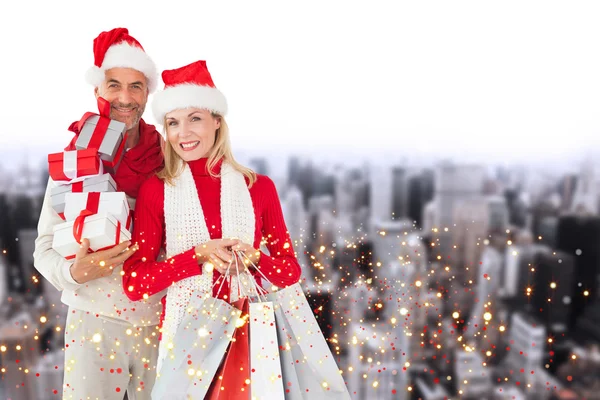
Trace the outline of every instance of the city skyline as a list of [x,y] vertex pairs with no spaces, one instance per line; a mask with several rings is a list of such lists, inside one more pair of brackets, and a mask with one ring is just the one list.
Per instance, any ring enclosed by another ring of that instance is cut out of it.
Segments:
[[[580,318],[567,320],[564,312],[571,303],[554,303],[555,314],[536,311],[555,290],[557,299],[572,295],[573,304],[586,304],[586,295],[572,289],[569,283],[581,279],[584,266],[597,267],[590,243],[599,231],[597,178],[583,168],[576,176],[532,185],[526,171],[514,170],[498,171],[491,181],[482,166],[439,164],[429,171],[402,167],[371,169],[343,167],[340,171],[326,170],[301,158],[288,161],[284,179],[278,183],[284,215],[303,269],[302,284],[353,395],[359,400],[375,395],[382,399],[412,399],[411,395],[436,390],[448,393],[459,391],[476,396],[502,390],[519,390],[520,375],[511,373],[520,362],[520,352],[531,352],[527,339],[506,354],[498,348],[510,338],[531,335],[538,351],[527,367],[537,375],[524,374],[531,396],[552,392],[546,381],[559,388],[568,384],[555,370],[570,367],[560,360],[547,362],[548,351],[586,353],[579,338],[593,339],[594,309],[579,307]],[[5,301],[3,312],[14,317],[19,309],[31,321],[41,321],[40,329],[60,328],[65,309],[60,303],[59,295],[34,271],[30,255],[36,233],[33,219],[22,206],[37,210],[40,192],[32,190],[12,196],[0,192],[4,212],[5,241],[16,235],[19,241],[8,248],[3,269],[10,301]],[[48,361],[31,353],[27,363],[48,371],[47,363],[60,363],[60,333],[51,340],[32,342],[54,350]],[[581,217],[587,231],[574,242],[564,241],[575,234],[572,224]],[[270,173],[267,156],[249,159],[254,168]],[[531,274],[527,266],[532,258],[553,271]],[[580,204],[591,208],[592,216],[570,217]],[[577,255],[575,247],[584,249],[576,264],[555,248]],[[23,371],[9,367],[6,383],[19,379]],[[56,389],[57,375],[47,375],[46,393]],[[444,379],[435,381],[418,374],[425,367]],[[478,373],[474,366],[487,363],[485,379],[474,380]],[[528,206],[517,193],[529,193],[534,200]],[[552,274],[563,271],[556,281],[558,289],[549,285]],[[590,387],[575,374],[575,382],[583,391]],[[6,225],[15,228],[25,223],[29,228],[7,233]],[[565,341],[556,334],[555,325],[570,337]],[[526,287],[534,288],[531,299],[522,297]],[[3,347],[20,340],[3,336]],[[460,374],[462,364],[474,370],[469,375]],[[508,378],[503,388],[497,386],[496,377]],[[548,189],[558,196],[558,202],[545,194]],[[594,287],[587,285],[584,289],[597,296]],[[449,261],[439,261],[444,254],[453,255]],[[583,281],[593,281],[593,269]],[[518,329],[513,328],[515,318],[521,321]],[[481,260],[483,269],[471,268]],[[430,333],[433,326],[439,326],[439,333]],[[448,365],[436,361],[436,357],[452,363]],[[547,326],[541,334],[535,326]],[[562,267],[552,262],[562,258]],[[31,185],[44,185],[30,179]],[[545,342],[548,336],[557,344]],[[463,379],[475,383],[460,384]]]

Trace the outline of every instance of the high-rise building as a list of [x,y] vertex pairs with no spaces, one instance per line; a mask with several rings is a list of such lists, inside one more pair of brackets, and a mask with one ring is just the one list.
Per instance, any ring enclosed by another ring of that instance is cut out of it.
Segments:
[[369,179],[370,183],[369,188],[369,199],[371,216],[371,221],[388,221],[392,219],[392,210],[393,176],[391,170],[386,167],[377,166],[371,169]]
[[426,214],[432,213],[426,216],[426,220],[431,218],[427,225],[431,224],[431,227],[426,226],[427,231],[431,228],[438,228],[433,234],[433,240],[438,242],[437,251],[444,259],[451,254],[451,250],[453,246],[451,229],[454,225],[455,207],[462,202],[466,200],[482,196],[486,172],[483,166],[475,165],[457,165],[450,163],[441,163],[436,170],[435,181],[435,194],[433,200],[433,210],[426,210]]
[[539,242],[545,244],[551,248],[556,248],[557,246],[558,225],[559,219],[555,216],[548,216],[541,218],[538,225],[538,229],[539,237],[538,235]]
[[587,344],[600,343],[600,297],[598,297],[595,302],[590,305],[580,316],[577,320],[573,335],[576,339],[582,343]]
[[413,225],[406,219],[401,221],[380,221],[374,223],[372,235],[373,239],[375,260],[385,265],[398,260],[401,255],[412,256],[406,253],[404,249],[407,245],[407,236],[414,231]]
[[[500,282],[500,278],[502,259],[500,252],[492,246],[486,246],[481,257],[481,264],[478,270],[477,284],[475,294],[475,301],[471,308],[471,312],[469,317],[467,330],[465,336],[470,340],[475,340],[478,348],[482,347],[482,341],[487,332],[483,330],[485,322],[490,320],[496,316],[496,306],[497,292]],[[490,330],[489,334],[493,334],[495,330]],[[490,339],[486,339],[486,346]]]
[[22,281],[22,293],[32,300],[35,297],[43,294],[46,286],[52,286],[43,281],[44,279],[34,266],[33,253],[35,249],[35,241],[37,237],[37,229],[20,229],[18,232],[18,242],[20,254],[20,269],[19,274]]
[[594,165],[592,159],[588,159],[582,165],[581,171],[575,189],[571,206],[571,211],[578,213],[584,213],[590,215],[598,215],[598,199],[599,195],[598,190],[598,186],[595,177]]
[[492,385],[490,372],[484,364],[483,358],[479,352],[471,349],[460,349],[455,351],[455,379],[457,380],[458,394],[461,398],[475,398],[480,399],[488,397],[491,393],[492,389]]
[[544,228],[547,228],[542,225],[542,221],[546,220],[548,218],[559,218],[559,204],[554,203],[548,200],[537,204],[531,207],[530,212],[531,212],[530,217],[531,230],[534,238],[543,237],[546,232]]
[[574,257],[575,266],[572,291],[572,312],[570,316],[569,328],[572,329],[575,325],[578,318],[598,295],[598,291],[600,272],[600,217],[594,216],[565,215],[560,217],[558,225],[557,244],[558,249]]
[[0,305],[2,305],[7,297],[8,291],[7,279],[8,275],[7,276],[8,270],[7,259],[5,255],[1,254],[0,250]]
[[512,314],[510,326],[509,352],[503,363],[509,370],[513,371],[512,380],[520,382],[520,385],[535,384],[535,371],[542,368],[545,354],[546,336],[546,330],[543,324],[531,316],[518,312]]
[[408,217],[408,200],[409,196],[408,187],[408,172],[406,168],[402,167],[394,167],[392,170],[392,218],[395,220],[401,220]]
[[308,250],[307,246],[310,242],[308,214],[304,208],[304,203],[301,191],[295,186],[291,186],[286,193],[285,197],[282,201],[282,209],[285,221],[299,262],[303,270],[303,275],[306,277],[310,267],[308,259],[306,254]]
[[529,312],[536,317],[546,326],[546,330],[556,336],[568,332],[569,320],[572,312],[573,282],[575,268],[573,256],[560,251],[554,252],[543,252],[537,253],[534,262],[533,283],[531,287],[531,300]]

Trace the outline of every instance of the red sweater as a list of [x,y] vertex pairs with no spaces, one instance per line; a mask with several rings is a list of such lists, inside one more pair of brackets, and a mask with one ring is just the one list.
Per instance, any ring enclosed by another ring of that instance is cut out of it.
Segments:
[[[123,283],[126,295],[133,301],[141,300],[145,294],[150,295],[160,292],[179,280],[201,274],[203,270],[196,260],[194,248],[160,262],[156,261],[162,248],[166,248],[166,240],[164,210],[164,182],[154,175],[145,182],[140,189],[136,204],[132,242],[139,244],[139,250],[126,261],[123,267]],[[284,219],[277,191],[273,181],[266,176],[258,175],[256,181],[249,190],[254,208],[256,225],[253,247],[259,249],[263,241],[271,255],[261,253],[258,268],[271,282],[279,287],[286,287],[299,281],[301,272]],[[214,179],[208,173],[206,168],[207,158],[188,163],[195,181],[206,223],[211,239],[222,238],[220,203],[220,179]],[[220,293],[220,298],[229,291],[225,286]],[[213,280],[217,280],[221,275],[215,270]],[[220,162],[214,170],[220,172]],[[219,285],[215,285],[215,295]]]

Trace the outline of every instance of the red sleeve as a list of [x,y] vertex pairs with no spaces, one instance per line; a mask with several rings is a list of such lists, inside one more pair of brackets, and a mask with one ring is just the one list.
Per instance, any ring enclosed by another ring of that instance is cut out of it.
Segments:
[[166,289],[173,283],[201,273],[201,269],[196,260],[194,248],[163,261],[157,261],[164,243],[165,224],[164,219],[164,183],[155,176],[146,181],[141,186],[135,207],[132,244],[138,244],[139,248],[123,265],[123,284],[126,295],[133,301],[143,300],[144,295],[152,295]]
[[295,254],[290,236],[286,226],[277,190],[272,180],[265,176],[260,176],[256,183],[261,199],[260,199],[263,223],[262,228],[263,240],[270,254],[268,255],[261,251],[261,255],[258,267],[263,274],[274,284],[279,287],[286,287],[299,281],[301,274],[301,268]]

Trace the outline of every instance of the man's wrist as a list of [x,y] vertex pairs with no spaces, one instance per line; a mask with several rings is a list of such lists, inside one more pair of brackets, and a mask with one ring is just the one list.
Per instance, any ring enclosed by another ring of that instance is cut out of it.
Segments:
[[63,274],[66,280],[70,283],[74,285],[78,285],[80,284],[75,278],[73,274],[73,270],[74,262],[66,262],[64,266],[65,270]]

